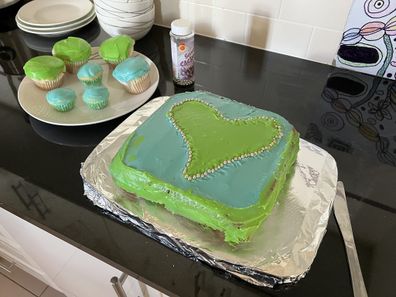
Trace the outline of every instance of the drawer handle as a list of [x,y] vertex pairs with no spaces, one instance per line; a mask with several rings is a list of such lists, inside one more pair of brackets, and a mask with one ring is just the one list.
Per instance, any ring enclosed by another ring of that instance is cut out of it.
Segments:
[[[112,277],[110,281],[117,295],[117,297],[128,297],[125,291],[122,287],[127,277],[127,274],[123,273],[122,273],[120,277]],[[143,297],[150,297],[149,294],[147,287],[145,284],[139,281],[138,282],[143,295]]]

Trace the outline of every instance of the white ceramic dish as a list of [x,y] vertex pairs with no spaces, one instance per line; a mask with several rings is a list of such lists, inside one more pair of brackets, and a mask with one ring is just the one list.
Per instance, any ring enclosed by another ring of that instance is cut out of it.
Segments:
[[105,8],[102,8],[101,5],[99,5],[95,4],[95,9],[96,11],[101,13],[103,16],[114,17],[118,17],[122,18],[127,17],[133,17],[141,15],[146,13],[152,10],[154,5],[152,5],[146,9],[141,11],[112,11]]
[[100,16],[97,17],[101,20],[101,22],[105,23],[110,26],[125,28],[138,29],[145,29],[151,26],[153,19],[146,22],[138,23],[140,22],[131,22],[123,21],[115,19],[104,18]]
[[96,5],[95,9],[98,15],[103,19],[105,19],[113,21],[113,20],[118,22],[125,23],[140,24],[149,22],[153,20],[155,16],[155,10],[154,5],[150,10],[145,13],[139,15],[121,16],[116,13],[111,14],[107,13],[103,13]]
[[31,80],[26,77],[22,80],[18,90],[18,99],[21,106],[30,116],[46,123],[63,126],[76,126],[89,125],[104,122],[124,115],[136,109],[148,100],[157,88],[159,80],[159,73],[157,68],[153,62],[147,57],[135,51],[133,55],[141,55],[150,64],[150,73],[151,85],[145,92],[135,95],[128,93],[121,84],[116,81],[111,75],[108,65],[98,56],[97,52],[98,48],[94,47],[91,61],[101,64],[104,70],[102,83],[109,89],[110,94],[109,105],[101,110],[93,110],[86,107],[82,101],[83,88],[82,84],[78,81],[77,76],[65,73],[65,81],[62,87],[66,87],[71,88],[76,91],[77,99],[74,108],[67,112],[58,112],[48,105],[45,97],[47,92],[36,87]]
[[9,6],[21,0],[0,0],[0,8],[4,8]]
[[93,4],[88,0],[37,0],[29,2],[20,8],[17,14],[19,19],[23,21],[24,23],[35,26],[56,26],[75,21],[87,15],[92,10]]
[[98,16],[98,21],[101,27],[105,32],[111,36],[117,36],[115,35],[125,34],[130,36],[136,40],[138,40],[145,36],[150,30],[154,22],[154,20],[149,27],[145,29],[141,29],[127,28],[117,27],[105,24],[106,23],[101,22],[101,20]]
[[61,30],[56,28],[49,31],[41,31],[29,28],[24,27],[17,23],[17,26],[23,31],[30,33],[39,35],[45,37],[56,37],[61,36],[67,33],[72,32],[85,26],[92,22],[96,17],[95,13],[93,16],[78,25],[70,27],[66,29],[61,29]]
[[105,10],[112,12],[124,12],[129,13],[127,12],[143,13],[147,10],[151,8],[153,4],[153,1],[137,2],[116,2],[100,0],[94,0],[94,4]]
[[88,15],[80,20],[68,24],[56,26],[43,27],[28,25],[24,23],[17,17],[16,18],[16,22],[19,28],[33,31],[38,32],[49,32],[73,29],[83,24],[85,24],[90,20],[96,16],[95,10],[91,10],[93,11]]
[[87,19],[91,17],[93,15],[91,14],[96,14],[95,9],[93,6],[92,8],[87,14],[80,18],[76,20],[70,22],[66,22],[61,24],[55,25],[48,25],[50,26],[44,25],[33,25],[25,22],[21,19],[20,18],[18,14],[16,15],[15,20],[21,24],[23,26],[31,28],[40,29],[58,28],[60,27],[73,25],[77,23]]

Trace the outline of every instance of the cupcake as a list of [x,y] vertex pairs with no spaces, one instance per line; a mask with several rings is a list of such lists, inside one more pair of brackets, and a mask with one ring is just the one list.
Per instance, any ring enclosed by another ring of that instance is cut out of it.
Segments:
[[143,92],[149,87],[151,83],[149,73],[150,66],[143,57],[139,56],[133,57],[127,59],[123,62],[118,65],[114,70],[112,74],[115,79],[125,86],[128,91],[133,94],[138,94]]
[[109,94],[109,92],[107,88],[102,86],[93,86],[95,87],[90,87],[85,89],[83,95],[83,101],[89,108],[97,110],[102,109],[107,106],[108,102]]
[[27,61],[23,67],[26,76],[32,80],[39,88],[46,90],[51,90],[60,87],[63,83],[63,79],[65,70],[65,66],[64,62],[60,59],[56,57],[50,56],[37,56]]
[[73,109],[76,98],[76,94],[73,89],[67,88],[59,88],[52,90],[47,93],[46,98],[47,102],[55,109],[58,111],[65,112],[70,110]]
[[75,37],[69,37],[59,41],[55,43],[52,49],[52,54],[57,57],[63,60],[66,66],[67,71],[72,74],[76,73],[81,66],[87,62],[91,54],[91,48],[90,44],[83,39]]
[[108,39],[101,43],[99,50],[99,54],[101,58],[109,64],[113,68],[120,63],[132,55],[135,42],[132,38],[126,35],[120,35]]
[[77,73],[77,78],[81,81],[83,85],[88,87],[93,86],[100,86],[102,81],[102,77],[103,71],[101,65],[94,63],[88,63],[80,67],[80,68]]

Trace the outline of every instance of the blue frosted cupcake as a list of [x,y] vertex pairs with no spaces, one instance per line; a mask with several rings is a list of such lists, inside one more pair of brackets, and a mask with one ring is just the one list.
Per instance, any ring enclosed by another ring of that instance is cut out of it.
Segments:
[[133,94],[138,94],[143,92],[148,89],[151,83],[149,74],[150,66],[142,56],[138,56],[136,57],[132,57],[125,60],[116,67],[112,73],[113,77],[118,81],[125,86],[128,91]]
[[73,109],[76,98],[76,94],[73,89],[65,88],[59,88],[52,90],[47,93],[46,98],[47,102],[55,109],[58,111],[65,112],[70,110]]
[[109,92],[107,88],[102,86],[97,86],[93,87],[87,88],[84,90],[83,97],[83,101],[89,108],[93,109],[98,110],[102,109],[107,106],[109,97]]
[[82,82],[83,85],[88,87],[91,86],[100,86],[102,82],[102,78],[103,70],[101,66],[101,65],[94,63],[87,63],[80,68],[77,74],[78,79]]

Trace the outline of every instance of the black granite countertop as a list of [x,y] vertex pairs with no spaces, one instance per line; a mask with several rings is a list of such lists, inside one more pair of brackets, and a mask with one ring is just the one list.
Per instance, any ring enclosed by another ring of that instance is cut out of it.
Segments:
[[[104,123],[83,127],[57,127],[42,123],[30,117],[20,108],[17,98],[18,85],[24,77],[22,67],[30,57],[49,52],[55,39],[44,38],[21,32],[16,27],[14,19],[17,4],[0,11],[0,206],[133,276],[137,276],[165,293],[183,296],[247,296],[353,296],[346,256],[341,236],[333,216],[330,216],[329,227],[308,275],[294,286],[271,289],[262,289],[239,280],[223,272],[187,258],[165,247],[98,209],[83,194],[83,187],[79,172],[81,164],[97,144],[127,116]],[[339,178],[345,184],[352,223],[364,278],[370,296],[391,296],[395,293],[396,240],[396,83],[391,81],[287,56],[199,36],[196,37],[196,85],[188,89],[176,88],[172,82],[169,37],[168,29],[155,26],[145,38],[137,42],[136,49],[151,58],[158,67],[160,74],[159,86],[153,97],[168,95],[187,90],[205,90],[255,106],[276,112],[288,119],[300,133],[303,138],[320,146],[333,155],[338,164]],[[75,33],[97,46],[108,36],[94,22]]]

